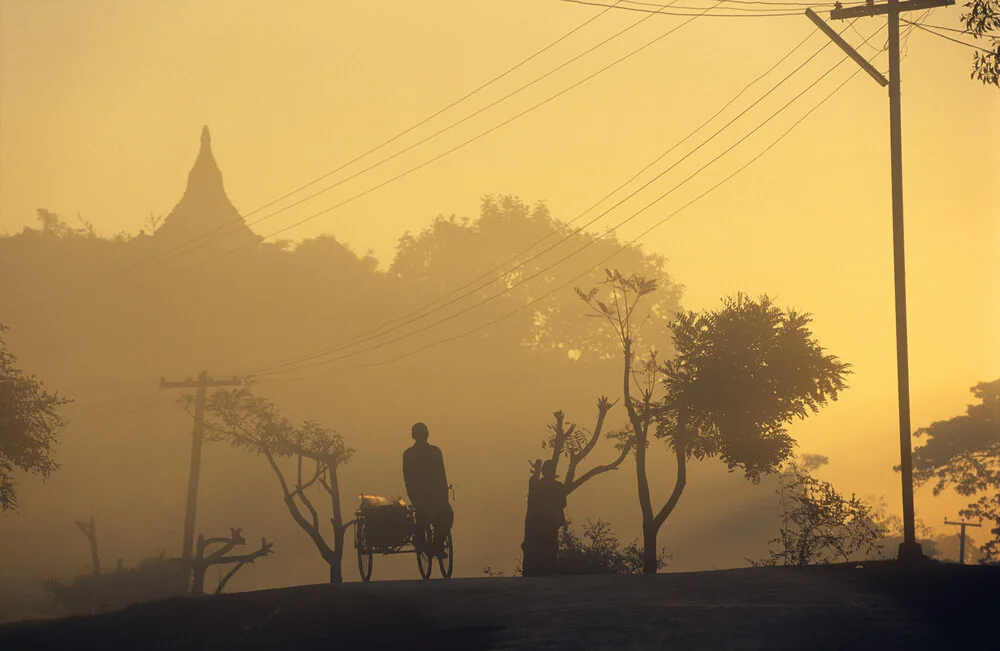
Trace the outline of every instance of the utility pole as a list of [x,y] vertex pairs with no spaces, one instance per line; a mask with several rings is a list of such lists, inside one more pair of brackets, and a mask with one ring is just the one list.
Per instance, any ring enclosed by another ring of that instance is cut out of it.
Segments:
[[198,486],[201,462],[201,454],[203,441],[204,411],[208,387],[228,387],[239,386],[240,382],[235,376],[230,380],[214,380],[209,377],[207,371],[201,371],[196,382],[189,378],[184,381],[168,381],[161,377],[160,389],[177,388],[196,388],[196,397],[193,436],[191,453],[182,554],[182,559],[188,562],[192,561]]
[[[898,551],[898,558],[903,561],[920,560],[924,558],[920,545],[916,542],[913,489],[906,307],[902,175],[899,18],[901,12],[929,9],[954,4],[954,0],[891,0],[877,4],[872,0],[867,0],[865,5],[843,7],[838,1],[829,18],[837,20],[886,14],[888,19],[890,146],[895,302],[899,428],[904,536]],[[846,43],[839,43],[842,48],[849,49]],[[818,17],[809,16],[816,22]]]
[[965,563],[965,553],[966,531],[966,527],[981,527],[981,524],[962,522],[950,522],[945,519],[944,523],[947,525],[960,526],[960,554],[959,563],[963,566]]

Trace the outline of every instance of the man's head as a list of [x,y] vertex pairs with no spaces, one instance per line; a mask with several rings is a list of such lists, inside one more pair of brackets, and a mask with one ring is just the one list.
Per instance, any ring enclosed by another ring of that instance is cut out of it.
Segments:
[[419,422],[412,425],[411,432],[412,437],[415,441],[422,442],[426,442],[429,437],[429,432],[427,426],[423,422]]
[[556,475],[556,462],[551,459],[549,459],[542,464],[541,471],[542,476],[546,478],[554,478]]

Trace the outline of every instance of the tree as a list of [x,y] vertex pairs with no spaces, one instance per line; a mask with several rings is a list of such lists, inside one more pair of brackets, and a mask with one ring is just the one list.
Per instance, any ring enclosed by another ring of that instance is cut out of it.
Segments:
[[984,558],[987,562],[996,560],[1000,550],[1000,378],[991,382],[981,382],[970,389],[980,403],[967,406],[966,414],[932,424],[915,432],[915,437],[926,437],[926,442],[913,450],[914,481],[922,484],[934,480],[934,494],[938,495],[950,486],[961,496],[980,496],[961,513],[961,517],[988,521],[994,524],[990,533],[993,537],[983,545]]
[[977,50],[974,54],[973,69],[970,75],[972,79],[979,79],[983,84],[1000,86],[1000,0],[973,0],[964,5],[969,11],[961,15],[961,19],[965,26],[965,31],[976,39],[982,39],[988,41],[989,47],[982,51]]
[[[195,557],[192,562],[193,573],[191,591],[192,595],[199,596],[204,594],[204,585],[206,572],[212,565],[235,564],[220,580],[213,594],[221,594],[229,580],[248,563],[252,563],[258,558],[265,557],[274,552],[273,543],[269,543],[262,536],[260,548],[250,553],[238,555],[228,555],[235,547],[245,545],[246,541],[242,534],[242,529],[230,527],[230,537],[218,537],[205,539],[204,535],[199,535],[196,547]],[[206,553],[210,545],[222,545],[210,553]]]
[[838,561],[845,562],[879,553],[882,547],[880,541],[889,531],[880,523],[876,507],[853,494],[847,499],[830,483],[813,477],[811,471],[826,463],[826,458],[808,454],[800,464],[793,461],[787,465],[780,475],[777,492],[781,501],[781,525],[778,536],[770,540],[768,556],[758,561],[749,561],[755,566],[798,565],[824,564]]
[[[57,408],[73,401],[44,390],[43,383],[33,376],[29,376],[15,366],[16,357],[8,351],[6,343],[0,336],[0,511],[17,510],[16,483],[12,475],[15,469],[37,475],[45,479],[60,466],[52,457],[58,431],[65,423],[57,412]],[[0,323],[0,334],[8,329]]]
[[[265,458],[278,481],[287,510],[295,522],[310,538],[329,568],[329,582],[342,583],[341,567],[346,529],[354,522],[344,523],[339,494],[338,468],[350,460],[354,450],[347,447],[340,434],[309,421],[297,427],[280,414],[272,403],[252,393],[252,385],[248,383],[238,389],[214,392],[206,407],[206,412],[210,415],[205,424],[207,439],[224,441]],[[320,486],[331,501],[333,536],[332,546],[324,537],[318,512],[307,492],[316,485]],[[293,480],[288,478],[280,463],[283,458],[294,458],[296,469]],[[314,467],[304,475],[303,467],[310,464]]]
[[603,473],[618,469],[627,457],[633,446],[633,440],[628,431],[612,431],[607,434],[607,438],[618,441],[616,447],[619,451],[618,457],[606,464],[594,466],[579,476],[576,474],[579,466],[594,449],[600,440],[603,427],[608,411],[615,405],[602,395],[597,404],[598,412],[594,429],[590,431],[566,421],[564,412],[558,411],[553,413],[554,421],[548,428],[552,433],[542,446],[552,450],[551,459],[558,466],[559,461],[564,455],[567,460],[566,474],[563,482],[567,496],[589,480]]
[[[594,315],[608,322],[617,337],[623,358],[623,400],[634,439],[639,504],[642,517],[645,572],[656,572],[656,543],[659,530],[676,507],[687,484],[687,461],[719,457],[732,471],[738,468],[754,483],[764,474],[773,472],[791,456],[794,443],[784,425],[815,412],[846,387],[845,378],[850,368],[832,355],[825,355],[807,327],[812,316],[779,309],[765,296],[755,301],[741,294],[724,300],[720,311],[680,312],[668,327],[676,353],[670,361],[659,363],[654,350],[641,363],[636,361],[637,340],[646,319],[636,322],[640,301],[657,289],[657,282],[635,274],[626,277],[617,270],[606,270],[606,300],[597,299],[601,288],[576,292],[591,308]],[[664,504],[655,511],[651,500],[647,464],[650,433],[673,450],[677,466],[673,490]],[[653,399],[658,382],[666,392],[660,400]]]
[[513,196],[485,196],[477,219],[438,217],[428,229],[416,235],[408,233],[401,238],[388,274],[399,280],[407,295],[420,302],[437,301],[444,295],[458,292],[436,309],[440,309],[464,294],[484,303],[453,326],[459,331],[531,304],[480,336],[490,339],[493,350],[503,343],[518,351],[546,352],[574,356],[583,355],[598,359],[616,358],[616,340],[603,330],[590,328],[579,318],[575,301],[558,291],[545,301],[532,302],[565,284],[581,268],[596,267],[579,282],[587,284],[601,281],[600,262],[613,254],[625,264],[658,281],[662,289],[651,303],[651,318],[664,318],[677,306],[681,289],[666,273],[664,257],[646,253],[636,246],[625,246],[613,236],[599,237],[553,218],[543,202],[531,206]]

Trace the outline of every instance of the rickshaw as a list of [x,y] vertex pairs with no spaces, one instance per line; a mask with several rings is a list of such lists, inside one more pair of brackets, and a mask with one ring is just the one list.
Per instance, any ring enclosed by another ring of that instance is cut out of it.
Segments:
[[[419,573],[424,580],[430,579],[435,557],[427,548],[426,541],[432,540],[433,529],[429,524],[424,532],[417,532],[414,508],[399,497],[393,500],[371,495],[361,495],[361,503],[355,515],[355,530],[354,543],[357,553],[359,571],[362,581],[368,582],[372,577],[374,553],[383,555],[412,553],[416,555]],[[443,542],[444,558],[436,558],[442,576],[447,579],[452,577],[454,557],[452,537],[450,531]]]

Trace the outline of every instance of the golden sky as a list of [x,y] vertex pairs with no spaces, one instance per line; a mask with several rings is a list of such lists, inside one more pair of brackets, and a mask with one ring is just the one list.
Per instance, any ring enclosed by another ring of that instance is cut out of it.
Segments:
[[[365,2],[248,0],[0,0],[0,231],[18,232],[42,206],[71,220],[78,212],[105,234],[139,230],[149,213],[166,215],[179,200],[206,123],[231,201],[245,214],[343,164],[469,92],[600,12],[600,8],[546,0],[458,0]],[[673,275],[687,287],[683,306],[700,310],[737,291],[771,294],[780,304],[812,312],[819,340],[855,367],[851,388],[839,404],[794,429],[804,451],[829,454],[832,466],[822,472],[844,490],[898,499],[896,407],[887,92],[862,73],[747,170],[643,238],[644,246],[668,257]],[[755,85],[722,117],[665,159],[657,172],[698,144],[827,42],[805,16],[695,19],[648,48],[498,130],[400,179],[279,235],[296,240],[328,232],[387,263],[402,232],[424,228],[438,214],[476,215],[481,195],[507,193],[547,202],[556,219],[571,220],[700,124],[808,35],[814,35],[773,74]],[[972,51],[917,30],[905,42],[903,65],[903,140],[913,427],[958,414],[970,399],[969,386],[1000,374],[1000,92],[969,79]],[[264,236],[361,193],[454,147],[564,89],[690,18],[653,16],[612,41],[485,112],[364,174],[253,227]],[[648,15],[611,10],[563,42],[391,146],[310,188],[320,189],[454,123]],[[630,240],[754,157],[857,68],[849,61],[755,134],[618,232]],[[627,217],[710,161],[827,71],[843,55],[831,45],[756,108],[649,188],[601,220],[602,230]],[[869,58],[884,44],[884,31],[861,45],[885,20],[860,19],[844,36]],[[917,514],[935,525],[958,504],[919,492]],[[958,27],[959,6],[931,12],[928,23]],[[705,0],[686,0],[678,5],[707,7]],[[874,59],[877,68],[888,69],[884,52]]]

